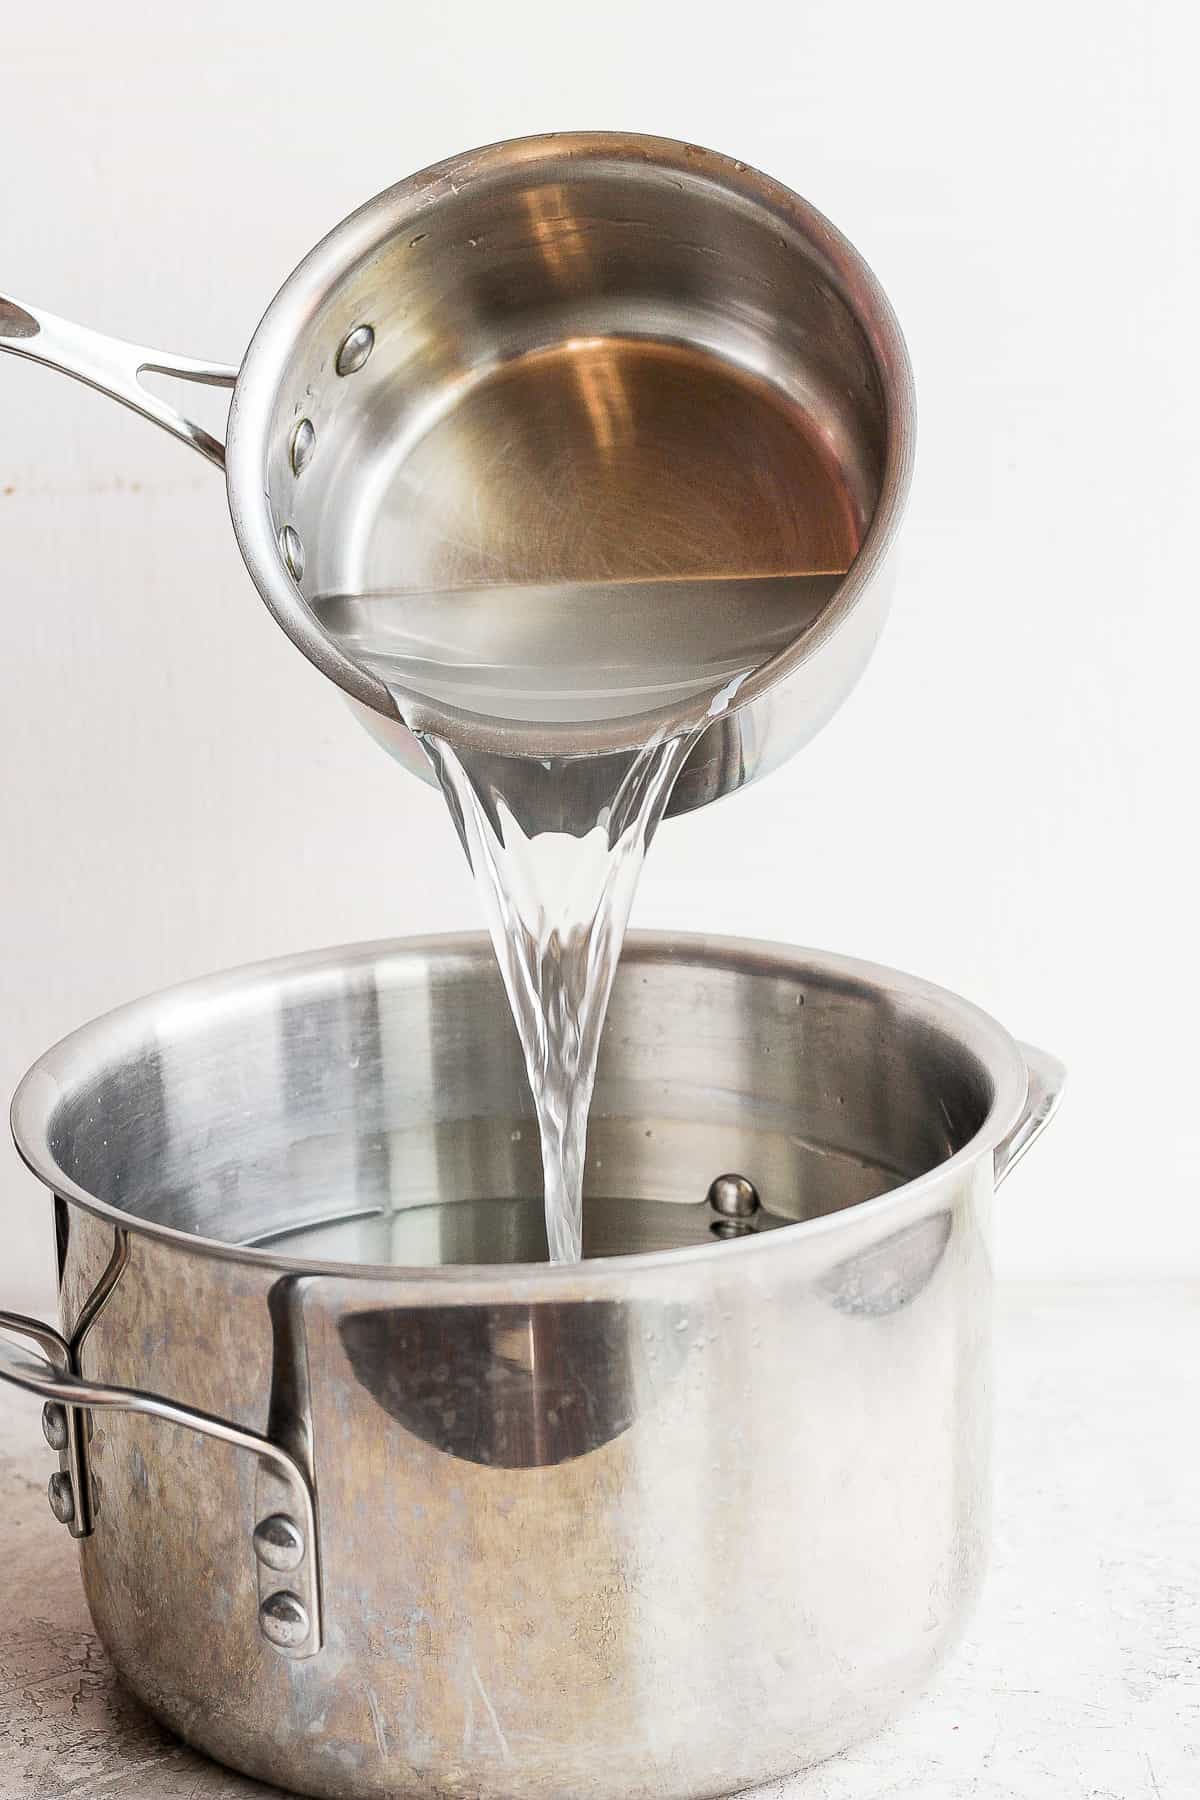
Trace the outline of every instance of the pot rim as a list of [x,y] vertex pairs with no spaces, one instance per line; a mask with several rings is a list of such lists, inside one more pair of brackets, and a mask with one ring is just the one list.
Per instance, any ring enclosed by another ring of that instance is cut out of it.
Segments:
[[923,1206],[932,1190],[997,1148],[1017,1123],[1029,1089],[1025,1058],[1014,1039],[995,1019],[972,1003],[926,980],[867,961],[768,941],[705,934],[637,931],[628,935],[622,960],[632,963],[683,960],[794,977],[805,965],[828,977],[883,989],[954,1039],[977,1059],[992,1081],[992,1102],[976,1134],[948,1158],[893,1190],[838,1211],[743,1238],[700,1245],[587,1259],[577,1264],[528,1263],[442,1265],[434,1268],[303,1259],[193,1234],[124,1211],[89,1193],[61,1169],[50,1146],[49,1125],[62,1096],[102,1061],[109,1065],[123,1038],[131,1047],[183,1009],[249,994],[262,981],[280,982],[409,956],[454,955],[492,964],[493,952],[486,933],[470,932],[375,940],[268,959],[176,984],[126,1003],[79,1027],[44,1052],[21,1079],[11,1103],[10,1122],[16,1150],[27,1167],[51,1192],[116,1226],[194,1254],[265,1269],[435,1289],[442,1304],[460,1288],[464,1299],[511,1299],[516,1286],[523,1295],[562,1299],[573,1284],[585,1297],[606,1279],[721,1259],[765,1257],[849,1234],[864,1223],[900,1225]]
[[[871,349],[884,398],[888,438],[878,500],[858,555],[815,624],[746,676],[725,710],[732,716],[771,691],[824,647],[845,622],[885,559],[898,528],[911,480],[915,440],[915,398],[911,365],[897,318],[876,276],[859,253],[823,214],[783,184],[733,157],[669,138],[628,132],[589,131],[545,134],[504,140],[456,155],[420,171],[373,197],[331,230],[301,261],[277,291],[251,338],[235,388],[228,418],[226,453],[227,494],[233,526],[243,558],[270,612],[305,656],[353,699],[394,721],[400,714],[386,686],[338,647],[320,627],[285,565],[265,483],[268,435],[283,372],[294,347],[334,285],[379,245],[415,225],[440,198],[510,170],[552,159],[653,165],[680,181],[762,208],[808,244],[854,315]],[[655,732],[673,732],[686,722],[678,707],[661,707],[627,718],[581,726],[542,726],[535,740],[528,725],[493,720],[449,705],[433,705],[414,692],[406,709],[409,729],[448,735],[457,746],[485,753],[546,756],[620,753],[637,747]]]

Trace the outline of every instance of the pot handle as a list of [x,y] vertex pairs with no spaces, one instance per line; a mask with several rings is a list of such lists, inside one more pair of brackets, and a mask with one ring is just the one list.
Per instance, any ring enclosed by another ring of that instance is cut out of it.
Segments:
[[994,1185],[998,1187],[1050,1121],[1061,1103],[1066,1080],[1066,1070],[1060,1061],[1048,1053],[1026,1044],[1018,1044],[1026,1065],[1028,1083],[1025,1104],[1016,1123],[994,1152]]
[[67,1466],[72,1444],[66,1409],[115,1409],[141,1413],[252,1453],[261,1466],[257,1505],[265,1514],[252,1533],[258,1571],[260,1628],[273,1647],[288,1658],[303,1658],[315,1654],[322,1642],[319,1552],[314,1495],[311,1484],[295,1458],[269,1438],[205,1412],[144,1391],[96,1382],[70,1372],[71,1348],[54,1328],[24,1315],[0,1310],[0,1330],[31,1340],[41,1352],[40,1357],[26,1353],[0,1338],[0,1378],[43,1399],[43,1430],[52,1448],[60,1450],[63,1465],[48,1486],[51,1506],[62,1522],[71,1524],[86,1471]]
[[0,350],[23,356],[73,376],[126,405],[178,437],[223,469],[225,452],[223,442],[142,385],[141,374],[149,372],[232,389],[239,373],[235,367],[192,360],[112,338],[0,294]]

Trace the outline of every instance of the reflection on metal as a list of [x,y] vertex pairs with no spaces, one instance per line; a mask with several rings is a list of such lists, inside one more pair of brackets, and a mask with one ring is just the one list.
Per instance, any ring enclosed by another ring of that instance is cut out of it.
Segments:
[[302,417],[293,432],[290,455],[293,472],[298,476],[308,464],[316,444],[315,429],[310,419]]
[[[645,1331],[639,1329],[637,1303],[596,1301],[581,1305],[500,1305],[478,1308],[424,1306],[353,1313],[339,1320],[338,1331],[355,1378],[391,1418],[432,1448],[471,1463],[504,1469],[548,1468],[581,1458],[620,1437],[682,1363],[685,1346],[679,1333],[662,1328],[661,1310],[647,1307]],[[658,1340],[653,1381],[639,1363],[636,1348],[648,1333]]]
[[824,1279],[823,1286],[836,1310],[849,1315],[871,1318],[889,1315],[910,1304],[931,1280],[945,1253],[952,1233],[953,1219],[951,1211],[940,1211],[894,1233],[857,1255],[837,1265]]
[[277,1591],[261,1603],[259,1616],[263,1634],[274,1647],[282,1653],[294,1656],[303,1653],[302,1647],[311,1637],[312,1625],[308,1612],[299,1596],[287,1591]]
[[68,1421],[65,1407],[56,1402],[47,1402],[43,1408],[42,1422],[43,1434],[48,1445],[53,1449],[60,1452],[66,1448],[68,1439]]
[[304,1557],[306,1547],[303,1533],[293,1520],[282,1514],[276,1514],[262,1520],[256,1527],[253,1536],[255,1550],[260,1562],[277,1572],[287,1572],[297,1567]]
[[52,1473],[47,1486],[47,1496],[52,1513],[59,1522],[68,1526],[73,1524],[75,1519],[75,1506],[74,1491],[70,1476],[64,1471],[60,1470]]
[[374,331],[370,325],[360,325],[349,332],[338,347],[335,360],[336,373],[343,378],[363,368],[374,346]]
[[716,1178],[710,1186],[707,1197],[709,1206],[719,1215],[710,1228],[713,1234],[724,1239],[740,1237],[756,1231],[757,1225],[755,1215],[761,1211],[761,1203],[757,1188],[745,1177],[737,1174],[727,1173]]

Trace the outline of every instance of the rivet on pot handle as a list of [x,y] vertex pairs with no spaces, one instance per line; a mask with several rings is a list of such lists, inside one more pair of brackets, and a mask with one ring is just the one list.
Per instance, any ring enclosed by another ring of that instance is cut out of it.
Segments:
[[[210,1414],[143,1391],[95,1382],[68,1372],[69,1347],[50,1326],[19,1314],[0,1311],[0,1330],[28,1338],[42,1350],[42,1357],[31,1356],[0,1338],[0,1378],[36,1395],[48,1406],[133,1411],[221,1441],[256,1456],[260,1467],[259,1493],[273,1510],[255,1526],[253,1544],[258,1569],[259,1623],[263,1635],[280,1654],[295,1659],[311,1656],[321,1648],[322,1632],[319,1557],[315,1504],[311,1484],[295,1459],[271,1439]],[[70,1523],[76,1507],[71,1472],[62,1469],[52,1482],[52,1506],[64,1523]]]
[[234,367],[198,361],[117,340],[0,294],[0,349],[41,363],[75,377],[124,404],[192,446],[218,466],[224,468],[224,446],[216,437],[146,388],[140,378],[147,372],[223,387],[233,387],[239,371]]
[[1026,1064],[1028,1080],[1026,1101],[1017,1122],[994,1152],[994,1180],[997,1188],[1049,1122],[1061,1102],[1066,1080],[1066,1070],[1060,1061],[1048,1053],[1026,1044],[1019,1044],[1019,1048]]

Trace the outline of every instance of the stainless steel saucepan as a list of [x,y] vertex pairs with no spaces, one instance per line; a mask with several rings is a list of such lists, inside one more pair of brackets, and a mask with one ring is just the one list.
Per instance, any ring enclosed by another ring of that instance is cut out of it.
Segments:
[[633,935],[618,971],[594,1101],[585,1187],[585,1262],[545,1264],[537,1132],[494,956],[482,936],[326,951],[216,977],[137,1002],[69,1036],[29,1071],[12,1107],[18,1150],[54,1195],[62,1328],[2,1314],[0,1375],[44,1400],[53,1508],[78,1539],[89,1607],[120,1674],[151,1710],[190,1742],[254,1776],[332,1800],[407,1795],[436,1800],[685,1800],[740,1791],[828,1755],[884,1723],[926,1683],[958,1633],[983,1569],[988,1537],[993,1192],[1054,1110],[1063,1073],[964,1001],[910,977],[832,956],[742,941]]
[[[239,371],[111,340],[0,296],[0,348],[73,373],[164,426],[226,470],[231,517],[252,579],[275,617],[311,661],[344,689],[375,736],[427,781],[432,773],[384,684],[324,629],[310,603],[388,589],[447,596],[497,589],[513,607],[554,585],[695,579],[698,605],[720,605],[724,579],[772,576],[783,599],[776,648],[697,743],[668,810],[685,811],[775,767],[828,720],[860,674],[883,622],[890,590],[887,564],[908,486],[913,444],[913,386],[902,338],[881,288],[854,249],[805,201],[743,163],[687,144],[616,132],[519,139],[455,157],[384,192],[333,230],[287,279],[260,323]],[[407,695],[405,717],[416,727],[475,750],[544,757],[621,754],[680,721],[672,707],[585,725],[500,722],[450,704],[433,687]],[[226,446],[141,384],[147,371],[233,388]],[[784,603],[794,587],[794,630]]]

